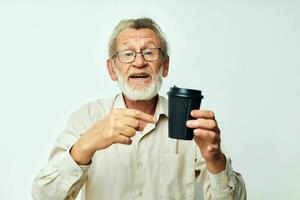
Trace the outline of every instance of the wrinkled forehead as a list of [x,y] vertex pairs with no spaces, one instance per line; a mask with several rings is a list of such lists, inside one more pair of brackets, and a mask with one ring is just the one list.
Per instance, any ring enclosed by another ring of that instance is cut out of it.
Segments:
[[121,31],[118,36],[116,41],[117,49],[132,48],[143,48],[160,47],[160,42],[159,38],[155,32],[153,30],[149,29],[138,29],[140,30],[134,29],[126,29],[122,31]]

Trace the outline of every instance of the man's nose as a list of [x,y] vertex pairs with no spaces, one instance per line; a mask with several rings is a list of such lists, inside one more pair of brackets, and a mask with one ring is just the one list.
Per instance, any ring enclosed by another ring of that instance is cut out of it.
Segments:
[[139,53],[136,53],[136,56],[134,62],[132,64],[133,66],[138,67],[144,67],[147,63],[144,58],[142,53],[141,52],[137,52]]

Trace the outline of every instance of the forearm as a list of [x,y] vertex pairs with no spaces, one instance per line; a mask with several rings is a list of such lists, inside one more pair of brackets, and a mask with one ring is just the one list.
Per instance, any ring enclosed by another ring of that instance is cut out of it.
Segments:
[[76,197],[86,178],[87,172],[89,166],[78,166],[67,151],[63,153],[48,162],[45,167],[41,169],[34,180],[32,187],[32,193],[33,199],[39,200],[41,199],[46,200],[51,199],[62,200],[67,199],[70,195]]
[[82,136],[72,147],[70,151],[70,154],[71,156],[78,165],[86,165],[90,163],[95,152],[91,147],[89,138],[86,138],[86,136]]
[[91,163],[93,155],[94,155],[96,151],[107,148],[107,147],[111,145],[111,143],[107,137],[105,137],[105,135],[101,133],[101,124],[100,124],[87,131],[87,132],[80,137],[72,147],[70,151],[70,154],[74,160],[78,165],[86,165],[90,163]]

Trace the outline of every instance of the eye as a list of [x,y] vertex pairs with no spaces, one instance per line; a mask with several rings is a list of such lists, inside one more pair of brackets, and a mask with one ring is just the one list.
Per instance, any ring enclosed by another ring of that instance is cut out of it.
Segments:
[[130,57],[134,56],[135,53],[132,51],[127,50],[125,51],[120,52],[120,54],[121,56]]
[[148,56],[154,55],[153,54],[153,50],[149,49],[145,49],[143,52],[143,55]]

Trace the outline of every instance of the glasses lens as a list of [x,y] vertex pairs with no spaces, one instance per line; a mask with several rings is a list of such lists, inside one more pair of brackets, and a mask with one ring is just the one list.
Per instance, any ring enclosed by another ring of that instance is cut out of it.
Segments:
[[142,51],[143,56],[146,61],[154,61],[158,59],[160,55],[160,53],[159,49],[146,49]]
[[[135,58],[137,53],[131,50],[121,50],[123,51],[119,51],[117,54],[120,61],[120,62],[125,63],[129,63],[134,62]],[[160,55],[160,49],[154,48],[152,49],[145,49],[141,52],[138,52],[142,54],[144,59],[147,61],[154,61],[159,59]]]
[[130,50],[125,50],[123,51],[119,51],[118,54],[120,61],[126,63],[133,62],[133,61],[135,57],[135,52],[134,52]]

